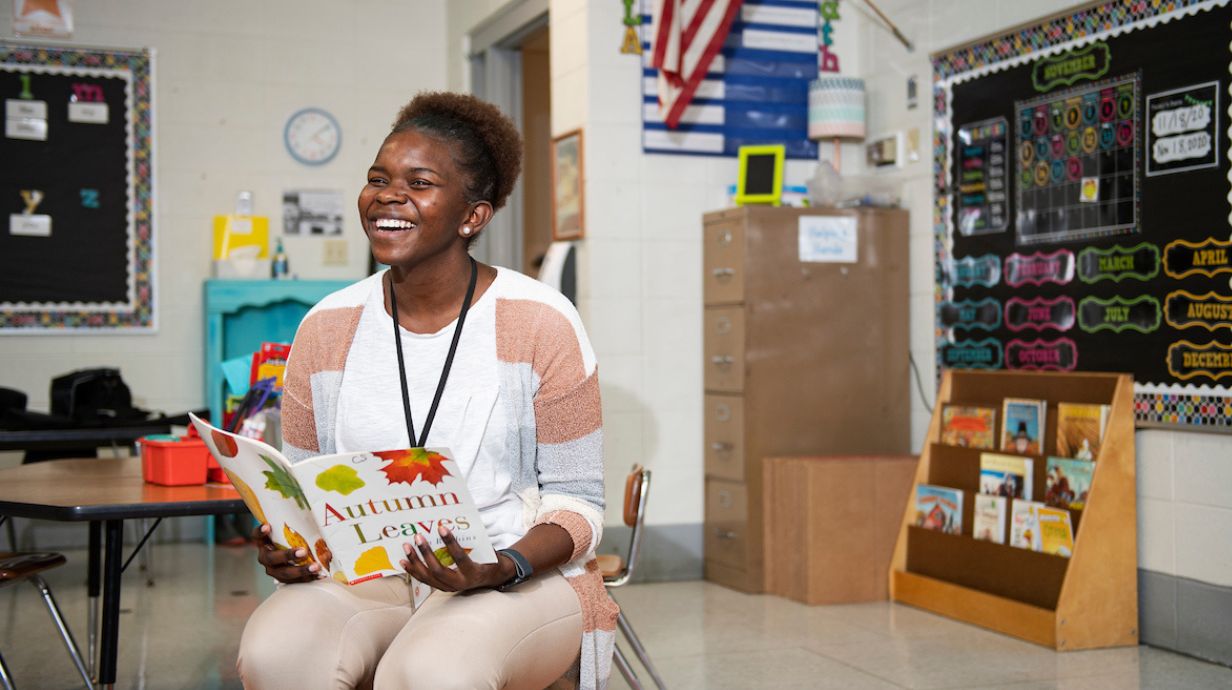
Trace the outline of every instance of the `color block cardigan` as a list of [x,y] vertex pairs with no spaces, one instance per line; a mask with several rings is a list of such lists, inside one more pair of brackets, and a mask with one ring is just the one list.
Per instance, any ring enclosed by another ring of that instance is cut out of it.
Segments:
[[[495,345],[500,383],[498,404],[505,405],[509,421],[505,448],[516,493],[523,502],[526,528],[543,523],[557,524],[569,533],[574,547],[569,562],[559,568],[578,596],[584,626],[579,659],[559,685],[602,689],[609,676],[618,608],[608,595],[594,557],[603,525],[603,472],[600,394],[595,359],[575,308],[562,296],[541,283],[506,269],[499,269],[498,278],[489,289],[495,299]],[[382,284],[383,271],[328,296],[307,313],[296,334],[286,370],[282,408],[284,453],[292,462],[336,451],[334,435],[338,401],[349,351],[369,294]],[[466,372],[454,370],[450,377],[465,377]]]

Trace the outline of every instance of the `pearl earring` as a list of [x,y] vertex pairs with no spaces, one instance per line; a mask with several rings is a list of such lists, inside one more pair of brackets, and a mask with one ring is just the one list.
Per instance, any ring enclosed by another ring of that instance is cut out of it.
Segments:
[[468,236],[471,232],[471,230],[468,226],[464,226],[463,229],[463,234]]

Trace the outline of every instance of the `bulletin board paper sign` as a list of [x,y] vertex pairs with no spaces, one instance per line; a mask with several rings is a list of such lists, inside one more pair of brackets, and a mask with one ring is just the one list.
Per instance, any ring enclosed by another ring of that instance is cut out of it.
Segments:
[[107,124],[109,120],[109,109],[105,103],[95,103],[73,102],[68,104],[68,120],[73,123],[92,124]]
[[47,119],[47,105],[46,101],[39,100],[23,99],[5,99],[5,117],[9,119],[32,118],[43,119]]
[[71,39],[73,34],[73,9],[71,0],[14,0],[13,11],[13,31],[15,35],[48,38]]
[[854,217],[840,216],[801,216],[798,223],[799,260],[803,262],[832,263],[855,263],[858,259],[858,241],[857,222]]
[[1214,81],[1148,95],[1146,99],[1147,115],[1145,125],[1147,130],[1146,173],[1148,177],[1195,170],[1217,166],[1220,147],[1220,95],[1219,83]]
[[46,119],[30,118],[6,118],[5,125],[5,134],[6,138],[36,141],[46,141],[48,137],[48,124]]
[[46,237],[51,236],[52,220],[50,216],[43,214],[10,214],[9,231],[11,236]]

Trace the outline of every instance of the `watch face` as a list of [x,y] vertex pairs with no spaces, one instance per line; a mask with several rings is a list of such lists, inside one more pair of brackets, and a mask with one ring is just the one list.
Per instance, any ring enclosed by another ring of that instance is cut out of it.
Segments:
[[306,108],[295,113],[288,119],[284,132],[284,139],[288,152],[299,162],[310,165],[321,165],[331,160],[338,152],[341,142],[341,130],[336,120],[326,111],[316,108]]

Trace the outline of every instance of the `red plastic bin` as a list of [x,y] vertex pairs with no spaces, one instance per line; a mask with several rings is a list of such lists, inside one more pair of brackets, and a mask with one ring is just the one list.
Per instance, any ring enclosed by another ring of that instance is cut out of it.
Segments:
[[147,438],[141,440],[143,475],[145,482],[168,486],[201,485],[206,482],[208,461],[211,456],[205,444],[200,438],[186,436],[176,440],[163,440]]

